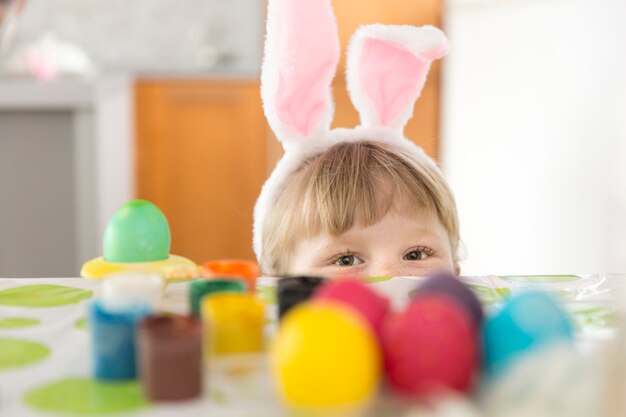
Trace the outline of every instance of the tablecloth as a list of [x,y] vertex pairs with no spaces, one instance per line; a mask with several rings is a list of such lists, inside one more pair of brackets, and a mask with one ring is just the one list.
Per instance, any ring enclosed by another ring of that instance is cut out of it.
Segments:
[[[54,278],[14,279],[2,278],[0,282],[0,416],[7,417],[94,415],[127,415],[151,417],[179,415],[192,416],[208,416],[275,417],[282,412],[275,400],[263,355],[225,359],[221,363],[209,364],[205,394],[201,399],[183,402],[151,404],[143,398],[139,384],[135,381],[115,384],[97,382],[91,378],[89,323],[85,320],[87,305],[98,291],[101,283],[78,278]],[[626,284],[625,275],[551,275],[547,276],[491,276],[462,278],[478,296],[488,313],[500,305],[514,292],[536,287],[554,294],[572,314],[577,328],[577,343],[581,350],[591,350],[613,336],[620,306],[614,299]],[[370,285],[390,298],[394,308],[402,308],[421,279],[416,276],[372,280]],[[163,305],[164,310],[179,313],[188,312],[187,283],[168,284]],[[267,331],[271,334],[275,328],[275,278],[263,277],[258,280],[258,294],[267,304]],[[237,369],[248,369],[244,372],[232,372]]]

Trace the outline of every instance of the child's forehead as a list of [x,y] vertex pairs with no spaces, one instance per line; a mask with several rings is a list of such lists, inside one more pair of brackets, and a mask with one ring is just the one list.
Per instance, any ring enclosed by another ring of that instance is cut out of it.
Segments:
[[[303,181],[293,181],[290,205],[294,211],[304,213],[305,233],[309,234],[324,231],[330,233],[340,233],[355,225],[368,226],[378,222],[385,215],[391,211],[413,217],[417,216],[437,219],[436,211],[437,203],[433,197],[433,191],[417,178],[421,175],[404,165],[392,167],[379,159],[356,169],[344,169],[336,166],[332,168],[323,165],[312,166],[308,172],[301,173]],[[334,158],[332,165],[341,165],[341,158]]]
[[356,221],[352,228],[343,233],[346,235],[352,232],[377,231],[382,231],[388,228],[392,228],[396,230],[405,230],[412,233],[437,233],[441,230],[445,230],[435,213],[433,211],[423,207],[414,208],[405,206],[399,208],[393,207],[372,224],[364,224]]
[[380,241],[387,245],[392,246],[397,243],[416,244],[416,243],[427,244],[431,246],[437,246],[437,242],[447,242],[449,238],[448,232],[436,216],[427,209],[409,212],[405,211],[391,210],[384,215],[375,223],[370,225],[356,224],[342,233],[335,233],[325,230],[320,230],[307,236],[303,235],[296,239],[296,246],[306,241],[311,246],[320,250],[325,249],[331,250],[338,249],[337,246],[357,247],[361,244],[368,242]]
[[322,236],[335,237],[343,235],[347,236],[352,232],[361,232],[367,230],[372,230],[381,229],[387,226],[392,227],[400,226],[415,231],[445,230],[441,221],[434,208],[427,207],[423,205],[417,205],[410,201],[402,198],[396,195],[396,196],[385,198],[385,203],[390,203],[384,210],[380,210],[374,218],[367,219],[364,214],[364,210],[353,210],[352,222],[345,223],[338,231],[336,225],[329,221],[324,222],[319,219],[311,223],[302,231],[301,236],[309,238],[315,236]]

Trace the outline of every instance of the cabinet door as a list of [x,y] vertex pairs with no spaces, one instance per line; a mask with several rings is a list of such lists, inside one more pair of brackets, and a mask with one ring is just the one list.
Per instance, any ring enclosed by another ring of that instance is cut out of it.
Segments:
[[252,215],[254,202],[267,175],[267,132],[260,99],[258,81],[198,81],[143,80],[136,84],[136,127],[137,195],[154,203],[162,209],[168,219],[172,233],[172,253],[188,257],[197,262],[218,258],[252,258]]

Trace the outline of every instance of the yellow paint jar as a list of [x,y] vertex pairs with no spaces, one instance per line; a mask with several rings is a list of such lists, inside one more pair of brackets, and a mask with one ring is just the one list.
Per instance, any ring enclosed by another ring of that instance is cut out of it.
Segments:
[[251,294],[243,293],[219,293],[203,297],[201,304],[202,319],[205,324],[205,352],[206,356],[239,353],[249,353],[262,351],[264,346],[264,325],[265,319],[263,303]]

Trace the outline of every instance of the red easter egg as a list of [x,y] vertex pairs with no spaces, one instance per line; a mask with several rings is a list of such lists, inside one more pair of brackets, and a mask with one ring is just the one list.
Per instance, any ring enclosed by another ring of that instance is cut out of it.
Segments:
[[383,346],[387,376],[391,385],[401,393],[418,396],[433,394],[441,390],[451,389],[461,392],[467,392],[471,387],[479,368],[480,361],[479,342],[472,318],[456,301],[446,296],[437,294],[425,294],[413,300],[405,311],[386,320],[383,333]]
[[361,281],[356,279],[341,279],[333,281],[327,282],[316,290],[313,297],[315,299],[329,300],[339,302],[352,308],[364,318],[368,322],[379,339],[379,341],[382,337],[382,331],[384,320],[389,310],[389,300],[371,289],[368,285]]

